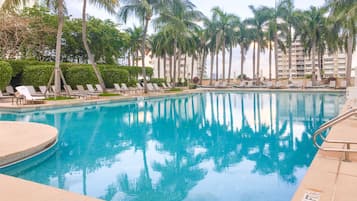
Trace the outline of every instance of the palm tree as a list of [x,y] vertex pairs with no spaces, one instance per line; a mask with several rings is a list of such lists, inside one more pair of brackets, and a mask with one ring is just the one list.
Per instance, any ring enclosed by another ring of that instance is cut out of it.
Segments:
[[[233,39],[233,30],[234,26],[239,20],[235,15],[224,12],[221,8],[217,7],[213,7],[211,11],[212,13],[212,22],[214,23],[216,30],[216,70],[217,68],[216,82],[218,79],[218,53],[220,48],[222,51],[222,79],[224,82],[226,73],[225,68],[225,58],[226,46],[228,41],[227,40]],[[232,44],[233,47],[233,40],[231,40]],[[230,72],[229,75],[230,77]]]
[[249,46],[251,42],[249,37],[250,33],[250,29],[249,31],[246,26],[246,21],[243,21],[243,22],[239,24],[239,30],[237,34],[237,43],[238,43],[240,48],[241,64],[241,69],[240,80],[243,81],[244,76],[243,69],[245,58],[246,53],[248,52]]
[[[269,80],[273,79],[272,78],[272,51],[274,48],[275,72],[275,79],[278,80],[278,47],[284,51],[285,52],[284,42],[280,39],[284,37],[283,33],[287,32],[287,29],[286,24],[281,22],[279,24],[278,21],[281,6],[277,4],[275,8],[266,8],[267,16],[268,16],[267,20],[264,25],[264,27],[266,30],[266,38],[268,42],[269,56]],[[272,43],[273,41],[274,46],[273,48]]]
[[265,22],[268,20],[269,16],[269,11],[267,7],[259,7],[257,10],[254,6],[250,5],[249,7],[253,13],[255,18],[251,18],[247,20],[248,24],[250,25],[252,29],[254,29],[256,33],[257,51],[257,72],[256,70],[258,80],[260,77],[259,72],[260,74],[260,52],[265,49],[266,43],[264,36],[264,32],[263,27]]
[[[171,31],[174,39],[173,45],[174,49],[174,86],[176,81],[176,66],[177,58],[179,58],[179,64],[181,59],[181,54],[184,50],[185,44],[189,38],[191,38],[194,29],[198,27],[198,26],[195,22],[199,21],[202,17],[202,13],[194,9],[196,8],[194,4],[187,0],[174,0],[165,4],[165,8],[161,10],[160,15],[154,22],[157,28],[161,28],[165,27]],[[178,77],[180,77],[180,69],[178,72]]]
[[229,46],[229,64],[228,75],[227,79],[228,79],[227,83],[229,84],[230,82],[232,65],[233,49],[237,44],[238,43],[237,38],[237,36],[239,32],[241,22],[239,17],[234,15],[231,15],[231,19],[229,28],[227,31],[227,43]]
[[[319,63],[320,63],[323,53],[324,55],[325,47],[323,44],[324,36],[326,33],[326,20],[324,17],[326,10],[324,9],[319,9],[315,7],[311,7],[310,10],[296,13],[299,17],[299,22],[298,29],[296,29],[296,35],[300,36],[300,40],[301,40],[304,46],[305,52],[311,55],[312,63],[312,81],[314,85],[316,81],[315,73],[316,73],[315,57],[315,53],[318,53]],[[318,75],[316,76],[320,79],[319,71],[317,71]]]
[[[97,67],[94,57],[94,56],[91,52],[88,44],[87,35],[87,25],[86,16],[87,0],[83,0],[82,15],[82,38],[83,44],[88,56],[88,58],[92,66],[99,83],[104,90],[105,91],[106,89],[105,84],[100,72]],[[107,11],[111,13],[115,13],[115,8],[119,5],[119,1],[117,0],[96,0],[98,1],[93,1],[91,2],[103,8]]]
[[[330,8],[330,17],[332,21],[336,24],[340,31],[338,33],[342,39],[343,45],[342,45],[347,55],[346,79],[348,86],[351,86],[351,79],[352,59],[352,55],[356,48],[357,38],[356,40],[357,30],[357,25],[356,27],[357,19],[357,5],[355,0],[327,0],[327,7]],[[355,82],[357,85],[357,78],[355,78]]]
[[144,81],[144,93],[147,93],[147,82],[146,78],[145,59],[145,49],[147,34],[148,27],[153,15],[157,14],[162,8],[162,5],[164,5],[164,0],[121,0],[124,5],[121,9],[119,13],[119,18],[123,20],[126,23],[127,20],[129,15],[133,15],[137,17],[144,26],[143,36],[141,48],[142,66],[142,74]]
[[288,63],[289,75],[289,79],[291,79],[291,75],[292,57],[292,51],[293,33],[292,35],[293,28],[299,21],[298,16],[297,18],[294,6],[294,0],[284,0],[280,3],[279,8],[280,15],[287,24],[288,28],[287,30],[286,43],[286,47],[288,47]]
[[129,35],[130,39],[129,40],[129,47],[128,54],[129,59],[130,57],[132,58],[131,60],[132,62],[128,62],[130,67],[130,63],[131,63],[132,66],[138,66],[138,59],[137,59],[139,56],[138,52],[140,49],[142,42],[142,37],[143,29],[140,25],[140,27],[133,26],[135,27],[126,29],[126,31]]

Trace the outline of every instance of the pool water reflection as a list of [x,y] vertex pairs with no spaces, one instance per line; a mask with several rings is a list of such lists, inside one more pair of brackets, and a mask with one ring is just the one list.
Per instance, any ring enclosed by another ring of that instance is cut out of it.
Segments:
[[310,139],[313,132],[323,123],[337,115],[344,99],[342,94],[312,93],[232,93],[216,92],[143,100],[132,102],[42,111],[34,113],[12,114],[0,114],[0,120],[31,121],[45,123],[57,127],[60,132],[58,147],[53,154],[40,163],[29,161],[19,165],[23,168],[13,168],[6,170],[6,174],[53,186],[106,200],[188,200],[210,200],[285,201],[291,199],[313,158],[316,151]]

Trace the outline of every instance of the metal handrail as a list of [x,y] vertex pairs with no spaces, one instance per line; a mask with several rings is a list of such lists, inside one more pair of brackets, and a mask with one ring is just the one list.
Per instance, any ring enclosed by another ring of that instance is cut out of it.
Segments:
[[[349,118],[354,115],[357,115],[357,108],[353,108],[323,124],[320,128],[315,131],[313,135],[313,142],[315,146],[321,150],[326,151],[344,152],[345,154],[345,160],[349,160],[349,156],[348,153],[351,152],[357,152],[357,149],[350,149],[350,145],[353,144],[357,144],[357,142],[350,141],[334,140],[328,140],[322,135],[323,131],[324,131],[333,126]],[[343,148],[341,148],[323,147],[322,144],[320,146],[317,142],[317,136],[318,136],[324,141],[322,142],[331,143],[339,143],[346,144],[347,146]]]

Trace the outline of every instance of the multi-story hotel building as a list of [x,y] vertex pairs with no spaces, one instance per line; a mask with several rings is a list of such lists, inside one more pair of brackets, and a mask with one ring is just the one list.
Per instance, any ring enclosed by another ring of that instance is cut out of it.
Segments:
[[[312,61],[311,57],[305,55],[303,47],[299,40],[292,44],[291,55],[291,73],[289,70],[289,59],[288,50],[286,50],[286,55],[280,48],[278,51],[278,73],[279,79],[289,78],[290,73],[292,78],[303,78],[307,75],[312,75]],[[325,53],[322,59],[322,63],[323,67],[322,77],[329,77],[344,78],[346,75],[346,66],[347,62],[346,57],[346,53],[341,52],[331,54]],[[318,70],[318,58],[316,53],[315,56],[315,69]]]

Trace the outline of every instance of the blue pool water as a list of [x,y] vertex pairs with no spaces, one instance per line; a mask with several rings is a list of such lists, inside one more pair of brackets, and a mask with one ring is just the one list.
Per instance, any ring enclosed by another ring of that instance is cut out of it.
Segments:
[[6,170],[6,174],[110,201],[125,200],[166,201],[197,201],[233,200],[256,201],[285,201],[290,200],[302,179],[316,152],[310,139],[313,131],[323,123],[337,115],[344,98],[342,94],[312,93],[234,93],[219,92],[188,95],[91,106],[49,110],[28,113],[12,114],[0,113],[0,120],[26,121],[39,122],[55,126],[60,130],[58,146],[49,153]]

